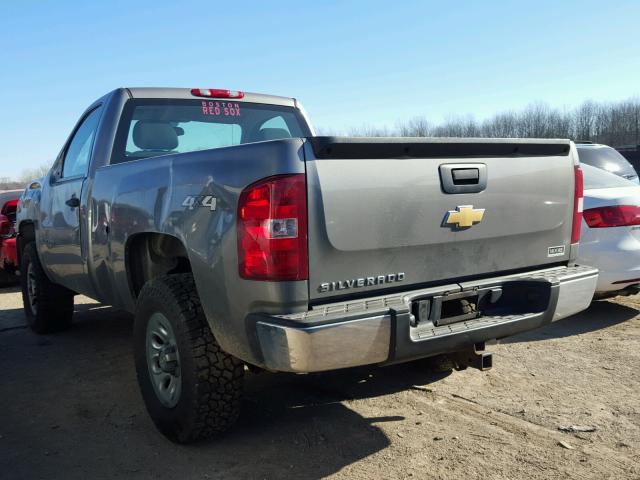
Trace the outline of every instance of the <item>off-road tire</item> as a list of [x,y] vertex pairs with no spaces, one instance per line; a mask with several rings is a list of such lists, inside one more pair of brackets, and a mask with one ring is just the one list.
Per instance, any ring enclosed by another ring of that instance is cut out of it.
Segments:
[[[46,275],[39,260],[35,243],[30,241],[24,248],[21,259],[20,278],[24,310],[28,325],[35,333],[44,334],[57,332],[69,328],[72,322],[74,307],[74,292],[60,285],[51,282]],[[29,278],[27,273],[31,269],[36,290],[35,312],[31,304],[28,289]]]
[[[244,371],[244,363],[222,350],[213,336],[202,309],[192,274],[174,274],[161,277],[146,283],[139,294],[135,316],[134,331],[134,354],[138,381],[147,410],[158,429],[169,439],[178,443],[188,443],[207,438],[230,428],[237,420],[240,410]],[[146,346],[148,322],[154,313],[161,313],[170,323],[175,336],[179,357],[181,391],[179,399],[173,408],[168,408],[161,403],[152,384],[147,358]]]

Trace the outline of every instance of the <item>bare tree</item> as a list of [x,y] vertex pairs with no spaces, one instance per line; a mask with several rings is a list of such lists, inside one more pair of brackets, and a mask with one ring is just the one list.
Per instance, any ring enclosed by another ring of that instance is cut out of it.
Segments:
[[351,128],[349,131],[349,136],[356,137],[383,137],[398,136],[397,132],[394,131],[385,126],[386,127],[377,127],[370,125],[365,124],[360,127],[356,128]]
[[640,145],[640,98],[635,97],[627,100],[613,103],[600,103],[589,99],[572,110],[553,108],[542,102],[532,103],[520,111],[499,112],[482,122],[477,122],[473,116],[451,116],[439,124],[432,124],[424,116],[398,121],[395,128],[365,126],[350,130],[349,134],[356,136],[379,136],[448,137],[535,138],[569,138],[575,140],[593,141],[614,146]]
[[597,104],[590,100],[586,100],[581,106],[574,110],[573,117],[573,125],[572,138],[579,140],[590,140],[596,137],[595,136],[596,120],[599,108]]
[[11,178],[7,177],[3,177],[1,178],[0,179],[0,191],[9,190],[13,190],[20,189],[24,187],[24,183],[18,182],[11,180]]
[[433,136],[431,124],[423,117],[415,117],[406,121],[401,121],[397,123],[397,130],[399,135],[405,137],[426,137]]
[[46,175],[51,167],[51,163],[46,163],[34,168],[24,169],[19,177],[19,181],[24,184],[25,184],[35,179]]

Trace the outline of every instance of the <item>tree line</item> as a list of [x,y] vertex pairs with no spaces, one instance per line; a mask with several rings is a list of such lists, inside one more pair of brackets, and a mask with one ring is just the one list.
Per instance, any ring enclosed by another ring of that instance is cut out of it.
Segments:
[[35,179],[43,176],[47,174],[52,163],[52,162],[40,165],[40,167],[24,169],[18,178],[14,179],[10,177],[0,177],[0,190],[6,190],[23,189],[30,182]]
[[398,121],[394,128],[365,126],[349,129],[347,134],[356,136],[469,137],[504,138],[567,138],[577,141],[589,141],[617,147],[640,144],[640,98],[635,97],[623,101],[615,102],[597,102],[589,100],[572,109],[558,109],[541,102],[533,103],[519,111],[508,111],[497,113],[486,120],[478,121],[472,116],[454,116],[441,123],[432,123],[425,117],[417,117]]

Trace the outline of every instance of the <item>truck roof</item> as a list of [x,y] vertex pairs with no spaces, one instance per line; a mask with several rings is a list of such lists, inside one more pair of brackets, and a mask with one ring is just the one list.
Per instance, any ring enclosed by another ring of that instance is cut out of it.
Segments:
[[[159,98],[182,99],[201,99],[195,96],[191,93],[191,88],[150,87],[133,87],[127,89],[132,98]],[[277,96],[257,93],[244,92],[244,97],[240,99],[233,99],[234,102],[245,102],[260,103],[296,107],[297,105],[295,98]]]

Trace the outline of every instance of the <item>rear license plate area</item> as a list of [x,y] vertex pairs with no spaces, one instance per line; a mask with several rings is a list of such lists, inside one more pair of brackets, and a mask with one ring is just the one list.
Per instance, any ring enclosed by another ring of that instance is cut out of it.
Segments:
[[436,296],[426,299],[415,300],[413,307],[413,313],[418,323],[423,324],[428,322],[436,326],[443,326],[476,318],[480,316],[480,312],[478,307],[479,299],[478,291],[472,291],[470,292],[458,292],[446,295]]

